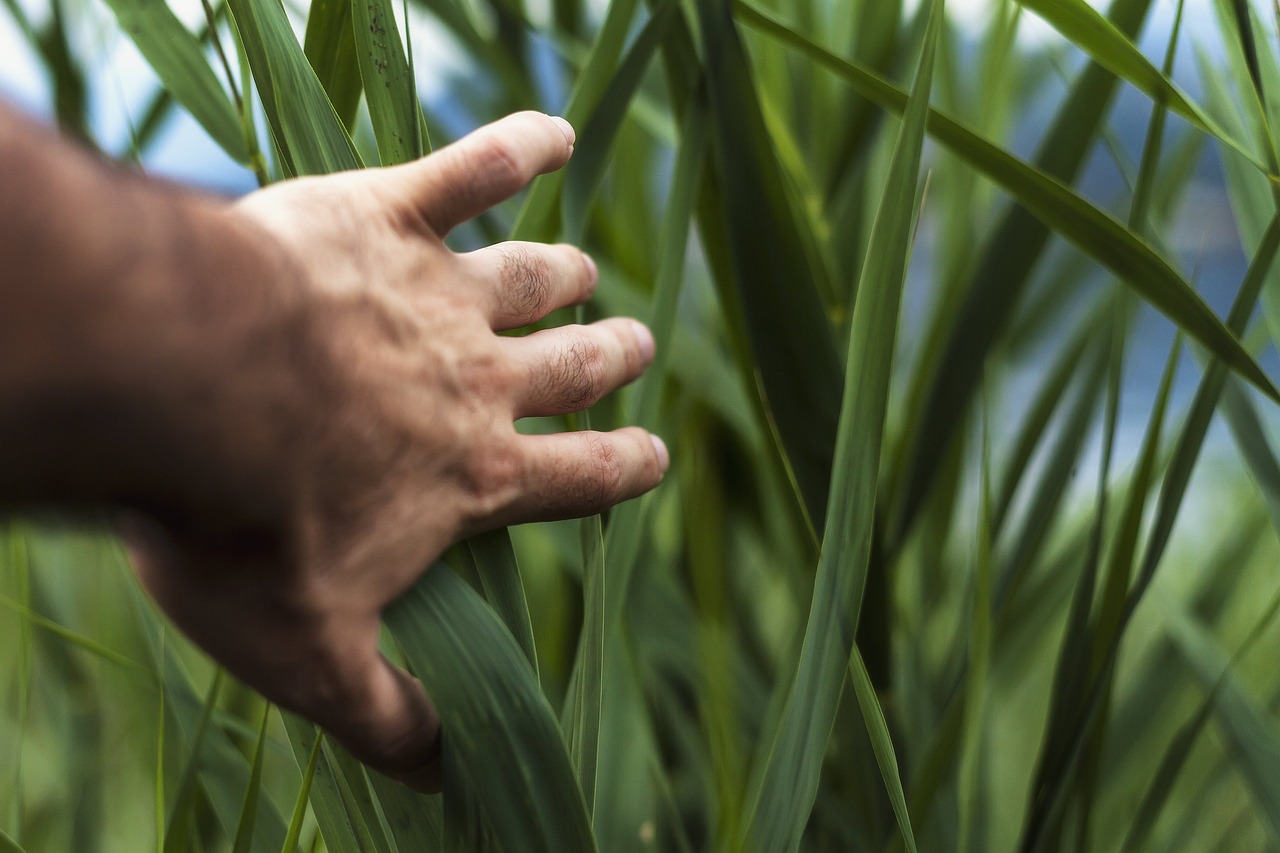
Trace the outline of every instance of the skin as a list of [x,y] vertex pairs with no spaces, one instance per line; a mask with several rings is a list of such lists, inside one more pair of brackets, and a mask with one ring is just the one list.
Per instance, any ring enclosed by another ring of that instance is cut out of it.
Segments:
[[108,507],[128,543],[139,578],[175,623],[225,667],[271,700],[317,721],[366,764],[417,788],[439,787],[438,720],[418,681],[385,661],[377,649],[380,613],[455,541],[503,525],[593,514],[657,486],[669,462],[663,442],[639,428],[522,437],[513,427],[517,418],[577,412],[641,373],[653,358],[653,336],[629,318],[551,329],[519,337],[497,335],[589,298],[598,283],[595,264],[571,246],[507,243],[460,255],[443,244],[447,232],[568,162],[575,136],[567,123],[535,112],[509,116],[412,165],[285,182],[231,203],[144,179],[68,147],[0,106],[0,507]]

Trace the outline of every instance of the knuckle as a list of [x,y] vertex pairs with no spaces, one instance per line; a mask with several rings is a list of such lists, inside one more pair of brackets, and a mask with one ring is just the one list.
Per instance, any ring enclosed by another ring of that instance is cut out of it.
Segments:
[[484,137],[477,147],[474,167],[490,177],[497,184],[507,186],[523,184],[525,177],[516,148],[504,137],[494,134],[489,134]]
[[462,483],[467,496],[466,522],[475,525],[492,516],[511,503],[524,481],[524,460],[512,441],[475,442],[463,462]]
[[550,300],[553,284],[553,273],[547,259],[537,252],[525,246],[512,246],[505,253],[502,275],[507,312],[514,318],[524,323],[530,323],[542,316]]
[[597,506],[607,506],[617,502],[619,498],[623,481],[622,461],[615,446],[598,433],[589,433],[586,437],[587,448],[586,457],[588,468],[585,486],[588,501]]
[[576,411],[592,405],[602,397],[606,390],[607,372],[603,350],[599,343],[581,327],[571,334],[563,355],[562,374],[564,378],[563,392],[565,405]]

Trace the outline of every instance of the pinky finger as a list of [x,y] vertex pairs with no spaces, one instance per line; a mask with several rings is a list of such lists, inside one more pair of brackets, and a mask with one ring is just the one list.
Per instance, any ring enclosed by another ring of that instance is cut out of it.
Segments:
[[581,517],[599,513],[621,502],[643,494],[660,484],[668,465],[668,452],[661,439],[640,428],[630,427],[610,432],[585,431],[520,437],[528,463],[526,468],[528,479],[520,495],[496,520],[500,525]]

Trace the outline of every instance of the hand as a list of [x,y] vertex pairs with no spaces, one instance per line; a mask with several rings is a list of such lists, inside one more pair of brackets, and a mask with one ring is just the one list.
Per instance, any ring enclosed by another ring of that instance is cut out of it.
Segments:
[[442,241],[450,229],[516,193],[538,174],[561,168],[572,153],[573,132],[563,120],[525,112],[487,126],[431,156],[405,166],[291,181],[251,195],[222,214],[256,252],[279,294],[263,301],[286,306],[283,321],[214,336],[207,358],[223,385],[195,396],[215,402],[200,416],[213,418],[194,483],[217,482],[216,498],[192,498],[194,510],[155,522],[134,516],[124,525],[141,579],[176,623],[227,668],[277,703],[315,720],[367,764],[418,788],[438,786],[438,720],[420,684],[379,655],[379,614],[454,542],[477,532],[515,523],[589,515],[655,487],[668,465],[663,442],[639,428],[523,437],[513,429],[516,418],[577,412],[641,373],[653,357],[653,336],[636,320],[614,319],[505,338],[494,333],[533,323],[555,309],[584,302],[597,286],[597,269],[587,256],[571,246],[506,243],[467,254],[453,253]]

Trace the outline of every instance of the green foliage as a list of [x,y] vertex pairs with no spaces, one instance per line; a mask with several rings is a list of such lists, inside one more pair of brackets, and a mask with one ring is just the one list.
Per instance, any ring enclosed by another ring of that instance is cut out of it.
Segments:
[[[603,285],[583,319],[624,312],[649,322],[659,347],[649,374],[589,413],[595,429],[637,422],[666,437],[674,461],[662,488],[596,519],[497,531],[460,543],[387,613],[388,649],[428,686],[444,724],[445,794],[425,798],[368,771],[307,722],[267,707],[164,625],[107,534],[10,519],[0,533],[0,850],[219,850],[941,850],[1246,849],[1280,846],[1280,679],[1262,651],[1277,641],[1280,469],[1274,449],[1275,371],[1261,355],[1280,332],[1280,195],[1275,138],[1280,77],[1273,10],[1220,0],[1212,17],[1146,35],[1165,46],[1163,66],[1135,47],[1154,3],[1115,0],[1105,18],[1081,0],[994,0],[983,32],[959,31],[936,0],[914,6],[883,0],[616,0],[604,8],[578,0],[396,0],[227,1],[191,33],[160,0],[106,0],[162,83],[129,141],[94,139],[101,148],[146,153],[173,102],[261,180],[407,161],[449,135],[436,115],[464,115],[474,124],[526,107],[567,115],[579,132],[574,162],[452,238],[460,248],[504,237],[582,242],[601,264]],[[85,71],[71,51],[62,1],[42,21],[11,0],[1,6],[48,67],[63,127],[88,136]],[[471,64],[444,104],[417,102],[414,75],[434,63],[405,17],[445,33]],[[1174,58],[1187,33],[1199,42],[1201,88],[1174,85]],[[1039,14],[1064,41],[1035,49],[1017,40],[1019,22]],[[1197,168],[1202,152],[1223,169],[1231,210],[1218,209]],[[1237,247],[1199,257],[1199,235],[1233,216]],[[1140,155],[1127,152],[1116,96],[1147,123]],[[1100,192],[1081,179],[1091,161],[1124,177]],[[1040,116],[1034,155],[1025,156],[1026,115]]]

